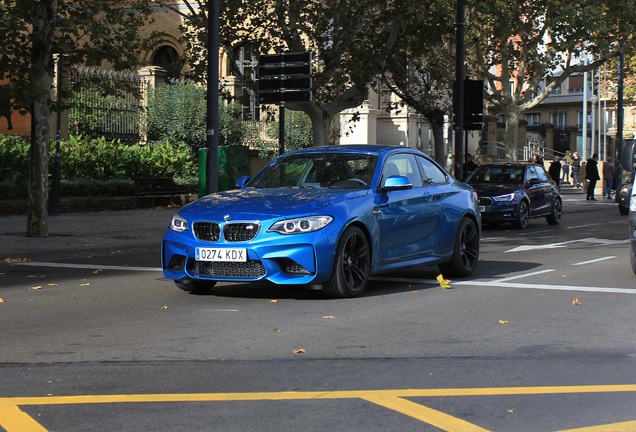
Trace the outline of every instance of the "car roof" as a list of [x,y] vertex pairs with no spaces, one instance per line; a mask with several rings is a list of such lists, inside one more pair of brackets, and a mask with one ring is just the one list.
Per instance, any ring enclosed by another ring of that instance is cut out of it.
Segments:
[[407,147],[392,145],[364,144],[349,144],[345,145],[333,145],[305,148],[291,151],[284,154],[284,155],[309,153],[362,153],[379,155],[390,152],[397,151],[402,151],[420,154],[425,154],[417,150]]

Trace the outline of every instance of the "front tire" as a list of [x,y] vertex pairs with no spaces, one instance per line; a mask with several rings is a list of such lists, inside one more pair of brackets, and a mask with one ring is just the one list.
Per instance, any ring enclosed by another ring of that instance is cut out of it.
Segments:
[[519,205],[519,210],[517,218],[513,223],[514,227],[520,229],[524,229],[527,227],[529,218],[529,208],[528,203],[524,200],[522,200]]
[[186,278],[174,281],[176,286],[181,289],[187,292],[201,292],[209,290],[215,286],[216,282],[217,281],[197,280]]
[[360,295],[364,290],[367,284],[370,270],[371,252],[367,239],[362,230],[354,226],[350,226],[344,232],[337,246],[335,260],[333,270],[329,280],[323,285],[323,292],[330,297],[348,298]]
[[478,262],[480,237],[477,225],[473,219],[466,217],[460,223],[455,240],[453,253],[451,261],[437,265],[444,276],[455,277],[467,277],[471,275],[476,268]]

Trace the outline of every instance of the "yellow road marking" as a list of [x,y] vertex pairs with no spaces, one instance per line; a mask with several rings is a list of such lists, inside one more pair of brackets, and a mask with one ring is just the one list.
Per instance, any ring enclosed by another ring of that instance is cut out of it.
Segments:
[[18,406],[14,403],[8,402],[4,399],[0,399],[0,426],[9,432],[17,431],[24,432],[46,432],[48,431],[44,428],[31,417],[27,414],[20,410]]
[[[479,396],[601,393],[636,392],[636,385],[599,385],[591,386],[504,387],[480,388],[420,389],[349,391],[224,393],[158,394],[99,395],[59,396],[0,398],[0,426],[8,432],[46,432],[46,430],[28,415],[18,408],[23,405],[35,406],[69,404],[139,403],[184,402],[247,401],[317,400],[340,399],[362,399],[404,414],[450,432],[464,431],[473,432],[488,432],[487,430],[462,420],[405,399],[420,397]],[[571,430],[561,432],[599,432],[604,431],[623,432],[636,430],[636,421]]]
[[636,430],[636,421],[629,421],[625,422],[603,425],[590,427],[586,427],[559,431],[557,432],[632,432]]
[[363,399],[422,421],[445,431],[482,432],[489,432],[489,431],[473,424],[433,409],[401,398],[390,396],[385,397],[381,396],[376,397],[365,397]]

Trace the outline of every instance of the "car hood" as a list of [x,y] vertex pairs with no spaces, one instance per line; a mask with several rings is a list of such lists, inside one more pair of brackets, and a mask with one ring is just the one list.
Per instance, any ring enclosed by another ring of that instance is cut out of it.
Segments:
[[487,183],[478,183],[476,184],[470,184],[479,196],[495,196],[509,194],[514,192],[518,190],[520,186],[518,185],[493,184]]
[[370,190],[349,191],[322,189],[303,189],[278,188],[274,189],[243,189],[221,192],[208,195],[182,208],[178,213],[186,218],[209,219],[220,219],[227,215],[231,215],[233,219],[244,218],[257,219],[277,217],[292,217],[313,214],[332,204],[364,196],[368,194]]

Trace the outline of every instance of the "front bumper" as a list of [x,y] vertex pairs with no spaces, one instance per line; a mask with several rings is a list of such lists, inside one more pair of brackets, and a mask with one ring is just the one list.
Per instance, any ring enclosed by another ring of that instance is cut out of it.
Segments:
[[493,201],[491,204],[483,205],[480,204],[480,211],[482,222],[507,222],[516,220],[518,216],[519,207],[518,203],[508,202],[497,202]]
[[[189,232],[179,233],[168,230],[163,239],[161,252],[163,273],[166,278],[176,280],[186,278],[198,280],[228,281],[241,282],[265,280],[278,284],[317,284],[325,282],[330,275],[333,264],[334,245],[337,240],[337,234],[326,228],[313,233],[290,235],[282,235],[274,233],[267,233],[250,242],[205,242],[195,239]],[[195,255],[195,247],[245,248],[247,252],[247,262],[219,262],[197,261]]]

